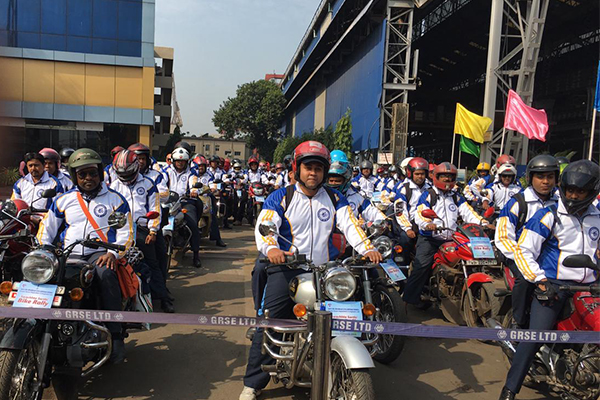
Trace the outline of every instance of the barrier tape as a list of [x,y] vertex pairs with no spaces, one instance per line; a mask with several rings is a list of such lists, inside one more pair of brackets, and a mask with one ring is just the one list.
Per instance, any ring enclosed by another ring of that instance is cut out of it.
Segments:
[[[523,342],[556,343],[600,343],[600,331],[544,331],[510,329],[475,328],[458,326],[447,326],[386,322],[346,320],[334,319],[332,325],[332,329],[340,331],[385,334],[417,337],[455,339],[500,340],[507,340]],[[277,327],[296,327],[305,325],[303,321],[234,316],[127,312],[101,310],[51,309],[0,307],[0,318],[24,318],[79,321],[86,320],[102,322],[116,322],[162,324],[175,324],[205,326]]]

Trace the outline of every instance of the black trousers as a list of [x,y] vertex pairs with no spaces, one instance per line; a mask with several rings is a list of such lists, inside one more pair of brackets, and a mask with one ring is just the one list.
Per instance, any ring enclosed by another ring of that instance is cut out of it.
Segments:
[[149,245],[144,242],[149,234],[147,228],[138,227],[136,235],[136,246],[141,250],[144,255],[144,262],[147,264],[151,271],[150,287],[151,293],[153,299],[162,300],[167,299],[168,294],[163,273],[159,261],[156,241]]
[[404,290],[403,299],[406,303],[416,304],[420,303],[422,290],[429,280],[431,276],[434,257],[440,246],[444,241],[423,236],[419,236],[417,241],[415,257],[413,261],[413,268],[411,273],[406,282],[406,286]]
[[200,246],[200,234],[198,226],[199,217],[198,208],[198,200],[188,200],[183,207],[187,211],[184,215],[184,219],[187,225],[191,232],[191,238],[190,242],[192,250],[195,253],[199,252]]
[[520,328],[526,328],[529,320],[529,313],[528,313],[532,299],[533,293],[535,289],[535,285],[529,282],[525,279],[514,261],[507,258],[505,262],[515,277],[515,283],[511,293],[511,297],[513,313],[513,317]]
[[216,199],[214,195],[210,194],[209,196],[211,200],[211,209],[212,209],[211,213],[212,219],[211,217],[210,235],[209,239],[217,241],[221,240],[221,236],[217,218],[217,203]]
[[252,292],[255,309],[257,311],[257,315],[261,307],[264,293],[264,290],[266,286],[268,277],[266,268],[270,263],[259,261],[260,257],[264,256],[260,253],[256,260],[254,268],[252,272]]

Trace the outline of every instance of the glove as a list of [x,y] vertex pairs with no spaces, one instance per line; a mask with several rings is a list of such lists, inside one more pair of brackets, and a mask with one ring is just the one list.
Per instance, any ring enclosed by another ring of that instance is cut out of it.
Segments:
[[[557,292],[556,288],[553,284],[548,281],[544,281],[542,282],[537,282],[536,287],[534,293],[538,301],[543,304],[547,302],[550,306],[557,298]],[[545,286],[545,290],[540,289],[540,285]]]

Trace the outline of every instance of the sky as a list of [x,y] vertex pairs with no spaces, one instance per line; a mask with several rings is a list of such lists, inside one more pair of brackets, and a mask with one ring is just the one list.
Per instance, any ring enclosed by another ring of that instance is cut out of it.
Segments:
[[244,83],[261,79],[268,73],[284,73],[321,1],[317,0],[156,0],[155,46],[174,47],[174,69],[177,99],[180,107],[184,125],[181,131],[193,134],[215,133],[216,129],[212,123],[213,112],[227,97],[234,97],[237,87]]

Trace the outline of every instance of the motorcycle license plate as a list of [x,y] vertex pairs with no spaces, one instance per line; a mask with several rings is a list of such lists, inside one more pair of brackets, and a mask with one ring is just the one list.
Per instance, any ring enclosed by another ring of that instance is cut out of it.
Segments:
[[466,265],[471,266],[491,265],[496,265],[497,261],[494,259],[477,259],[473,260],[466,260]]
[[261,202],[261,203],[265,202],[265,197],[263,196],[256,196],[255,199],[257,202]]
[[222,184],[220,183],[216,185],[217,190],[221,190],[222,188]]
[[236,193],[238,197],[242,197],[242,190],[236,190]]
[[389,278],[394,282],[399,282],[407,279],[402,271],[394,261],[390,259],[384,262],[380,263],[380,265],[383,269]]
[[25,281],[22,282],[13,284],[13,289],[9,295],[8,302],[13,303],[13,307],[20,308],[50,308],[53,306],[60,306],[62,299],[61,295],[65,293],[65,288],[47,284],[38,285]]
[[[352,320],[359,321],[363,320],[362,306],[361,302],[350,301],[342,302],[326,301],[324,305],[325,311],[328,311],[332,313],[332,318],[342,320]],[[333,330],[332,333],[333,336],[350,336],[361,337],[361,332],[352,332]]]
[[163,229],[170,230],[174,230],[174,223],[175,217],[173,216],[169,216],[168,224],[166,226],[165,225]]

